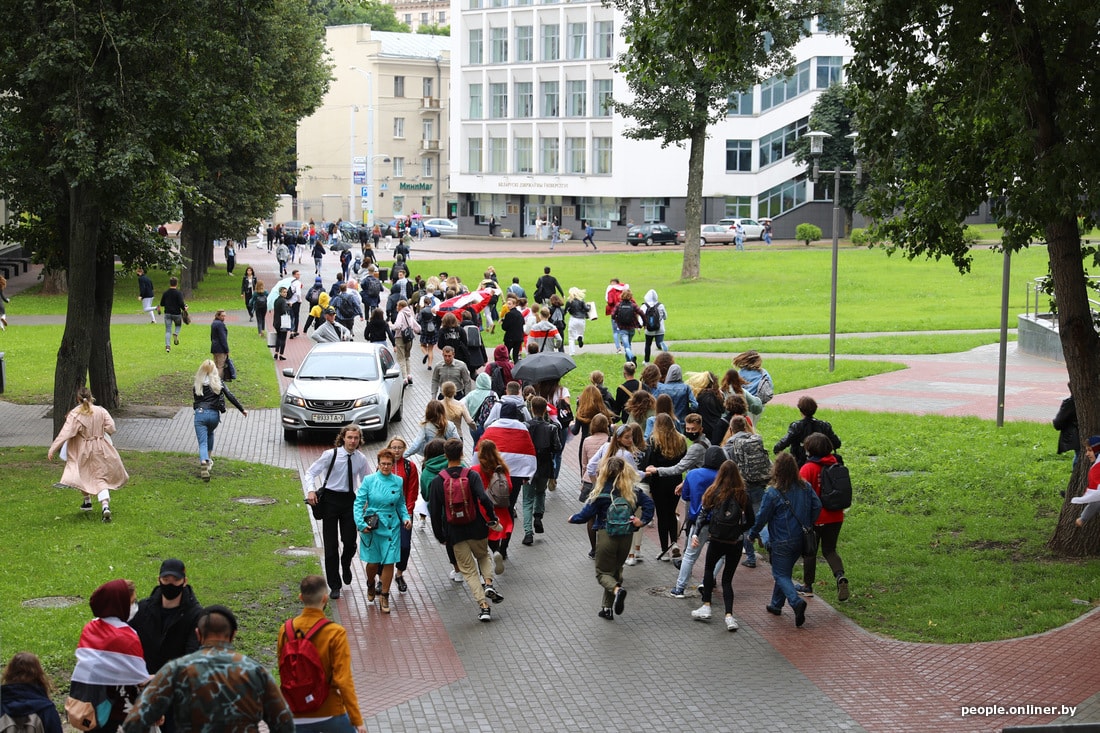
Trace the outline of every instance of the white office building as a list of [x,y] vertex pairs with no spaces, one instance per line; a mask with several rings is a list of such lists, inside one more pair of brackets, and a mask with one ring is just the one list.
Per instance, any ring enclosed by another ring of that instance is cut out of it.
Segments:
[[[623,240],[628,223],[663,222],[677,230],[685,225],[688,149],[625,138],[632,121],[609,111],[609,98],[630,98],[625,80],[610,68],[622,48],[620,13],[596,0],[547,1],[521,0],[455,0],[452,6],[451,190],[456,193],[461,231],[472,233],[485,226],[491,214],[517,235],[532,235],[535,218],[557,217],[563,226],[577,231],[582,220],[592,221],[599,239]],[[809,113],[821,90],[843,79],[843,65],[853,53],[845,38],[822,31],[814,20],[810,35],[796,47],[797,63],[791,76],[771,79],[736,97],[735,111],[711,129],[705,157],[703,217],[705,223],[727,216],[774,219],[777,235],[794,228],[793,217],[783,218],[814,198],[805,166],[794,164],[791,144],[807,130]],[[820,213],[799,221],[817,221]]]

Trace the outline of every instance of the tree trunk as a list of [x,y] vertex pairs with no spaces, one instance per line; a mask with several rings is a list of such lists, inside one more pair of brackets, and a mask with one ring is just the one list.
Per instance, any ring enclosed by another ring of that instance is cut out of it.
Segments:
[[[702,212],[702,193],[704,169],[704,159],[707,131],[705,123],[696,127],[690,138],[688,180],[685,209],[686,219],[685,238],[681,280],[697,280],[701,274],[701,258],[700,235]],[[696,96],[696,108],[700,103],[700,95]],[[704,109],[705,113],[705,99],[703,99]]]
[[57,295],[67,293],[68,285],[67,272],[62,269],[44,269],[42,273],[42,287],[40,293],[43,295]]
[[97,258],[95,278],[96,282],[95,301],[92,323],[92,345],[89,363],[89,381],[90,387],[99,405],[110,411],[116,410],[120,404],[111,343],[111,320],[115,280],[113,248],[110,244],[104,243],[102,248],[106,250]]
[[84,187],[78,184],[69,189],[68,271],[70,283],[65,328],[58,351],[55,369],[55,384],[53,398],[53,421],[55,434],[59,432],[64,423],[66,414],[75,404],[76,392],[85,382],[92,345],[96,279],[96,264],[100,222],[99,210]]
[[[1072,394],[1075,400],[1081,437],[1100,433],[1100,343],[1093,322],[1088,298],[1076,219],[1072,217],[1065,217],[1047,226],[1048,254],[1057,304],[1060,336]],[[1073,556],[1100,555],[1100,521],[1093,521],[1084,528],[1077,528],[1074,523],[1082,507],[1070,503],[1070,499],[1083,494],[1088,466],[1081,461],[1074,473],[1054,533],[1047,545],[1056,553]]]

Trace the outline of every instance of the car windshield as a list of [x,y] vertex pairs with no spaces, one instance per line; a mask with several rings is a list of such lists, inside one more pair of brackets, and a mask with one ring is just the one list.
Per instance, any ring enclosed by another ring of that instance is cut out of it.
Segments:
[[373,381],[379,378],[376,357],[372,354],[325,353],[312,355],[304,362],[297,375],[297,379],[312,380],[330,380]]

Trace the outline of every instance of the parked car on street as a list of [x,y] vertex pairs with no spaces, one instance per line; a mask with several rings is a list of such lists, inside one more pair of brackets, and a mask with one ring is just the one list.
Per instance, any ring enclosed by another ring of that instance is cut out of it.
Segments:
[[628,231],[626,237],[626,242],[634,247],[643,242],[647,246],[654,244],[677,243],[677,233],[665,224],[655,223],[631,227]]
[[443,218],[431,218],[423,221],[428,233],[432,236],[437,236],[458,235],[458,227],[457,223],[449,219]]
[[285,441],[295,441],[300,431],[332,431],[353,423],[377,440],[386,440],[389,421],[400,421],[405,383],[394,353],[387,344],[353,342],[316,344],[307,355],[297,370],[289,368],[283,370],[284,376],[293,377],[281,400],[280,416]]
[[737,222],[741,223],[744,234],[746,240],[753,239],[760,240],[764,239],[763,232],[764,228],[762,224],[755,219],[745,218],[726,218],[719,220],[718,225],[723,225],[731,229],[735,226]]
[[[701,225],[700,232],[700,245],[703,246],[710,244],[720,244],[725,245],[734,242],[734,232],[730,227],[717,224]],[[686,240],[686,231],[681,231],[677,233],[677,242],[683,244]]]

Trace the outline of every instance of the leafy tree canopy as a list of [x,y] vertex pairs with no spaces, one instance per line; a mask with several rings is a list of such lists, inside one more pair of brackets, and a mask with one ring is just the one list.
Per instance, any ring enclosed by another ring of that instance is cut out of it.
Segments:
[[393,6],[381,0],[311,0],[312,9],[324,19],[324,26],[339,25],[370,24],[373,30],[400,32],[409,32],[409,27],[398,20]]

